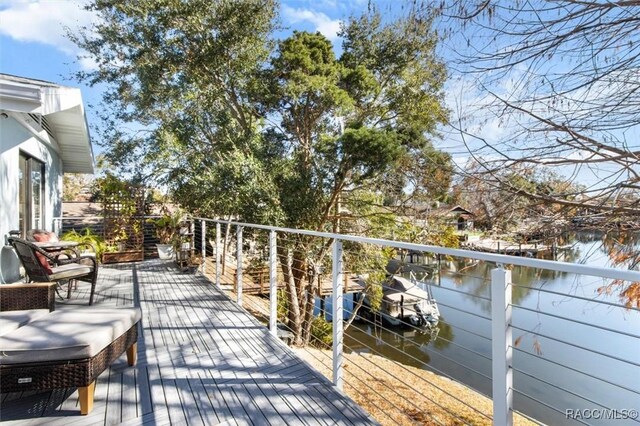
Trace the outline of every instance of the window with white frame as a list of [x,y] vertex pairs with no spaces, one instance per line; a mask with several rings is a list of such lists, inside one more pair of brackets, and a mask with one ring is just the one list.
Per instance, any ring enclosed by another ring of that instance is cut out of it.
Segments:
[[29,229],[42,229],[44,226],[44,200],[45,188],[44,163],[26,154],[21,152],[19,160],[19,228],[24,236]]

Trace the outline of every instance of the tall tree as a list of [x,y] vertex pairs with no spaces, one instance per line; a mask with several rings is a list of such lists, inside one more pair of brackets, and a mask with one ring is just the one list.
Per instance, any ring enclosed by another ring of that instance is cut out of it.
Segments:
[[[535,202],[555,203],[570,208],[580,207],[608,216],[614,224],[623,216],[636,216],[640,211],[640,197],[623,196],[631,191],[637,194],[640,187],[640,107],[640,81],[637,70],[640,66],[640,1],[606,1],[540,0],[525,2],[479,0],[446,2],[441,4],[439,27],[445,37],[453,68],[462,75],[459,105],[459,119],[455,124],[471,156],[479,163],[488,179],[499,180],[501,170],[527,165],[559,166],[574,179],[588,184],[573,192],[557,191],[548,193],[532,192],[501,180],[504,187]],[[484,126],[494,130],[489,135]]]
[[[189,207],[195,207],[202,198],[202,185],[209,176],[213,181],[226,178],[215,171],[216,167],[241,169],[239,161],[260,175],[261,163],[252,158],[260,117],[249,97],[255,74],[269,57],[272,47],[270,36],[275,28],[277,5],[274,1],[250,0],[223,0],[214,2],[206,0],[144,0],[133,2],[110,0],[95,0],[86,7],[96,12],[101,19],[94,26],[79,33],[69,35],[97,64],[97,70],[79,73],[77,77],[91,84],[104,84],[101,136],[111,163],[136,175],[139,180],[157,179],[187,195],[191,194],[186,188],[201,190],[183,199]],[[244,181],[238,173],[234,173],[236,192],[253,193],[258,197],[247,195],[246,199],[266,199],[255,180]],[[202,206],[209,212],[230,213],[239,210],[242,199],[226,198],[225,202]]]
[[[341,204],[350,204],[353,221],[390,213],[380,200],[387,188],[393,188],[397,199],[416,194],[442,196],[449,186],[451,165],[449,156],[434,149],[430,140],[437,136],[435,127],[446,119],[447,112],[442,105],[442,87],[446,72],[433,53],[436,38],[430,28],[429,10],[414,7],[397,20],[384,24],[375,8],[343,25],[344,46],[342,58],[336,58],[331,42],[319,33],[296,32],[278,43],[272,43],[276,4],[262,1],[144,0],[134,4],[97,0],[90,6],[100,13],[104,21],[75,40],[98,62],[99,70],[79,76],[93,83],[107,83],[109,87],[105,100],[113,112],[112,132],[106,135],[111,154],[119,164],[135,162],[136,145],[143,160],[172,187],[179,202],[203,214],[234,214],[244,220],[316,230],[356,229],[342,214]],[[310,341],[314,288],[312,284],[329,246],[307,237],[279,236],[279,258],[286,281],[289,324],[299,345]],[[142,123],[141,135],[122,130],[121,122]]]
[[[271,129],[282,143],[282,152],[290,152],[278,178],[280,203],[287,225],[319,230],[342,230],[353,226],[341,219],[340,204],[362,198],[360,193],[383,192],[392,186],[399,197],[408,198],[420,192],[436,196],[446,193],[450,179],[450,157],[432,148],[429,138],[434,136],[437,124],[445,120],[447,114],[441,103],[443,82],[446,74],[442,65],[434,56],[435,38],[431,31],[428,11],[416,9],[397,21],[383,24],[379,13],[373,9],[363,15],[350,19],[343,27],[343,56],[336,60],[330,42],[320,34],[297,32],[281,43],[265,76],[270,80],[264,102],[267,113],[276,117]],[[310,238],[302,236],[280,243],[280,258],[287,283],[290,325],[303,342],[308,340],[315,288],[312,278],[328,247]],[[350,213],[353,221],[365,209],[361,207]],[[380,208],[377,214],[389,213]]]

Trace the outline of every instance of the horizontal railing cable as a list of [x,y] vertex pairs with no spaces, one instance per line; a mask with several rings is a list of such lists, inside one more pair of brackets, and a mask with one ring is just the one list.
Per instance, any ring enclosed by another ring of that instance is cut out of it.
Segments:
[[547,316],[566,321],[605,331],[630,337],[640,339],[640,335],[627,332],[622,330],[618,330],[607,327],[602,326],[595,323],[590,323],[583,321],[578,320],[574,318],[569,318],[548,312],[528,308],[524,306],[518,305],[512,305],[514,308],[538,314]]
[[[374,393],[396,410],[404,415],[404,411],[399,407],[390,401],[385,397],[369,385],[368,383],[354,375],[348,377],[350,377],[356,380],[365,385],[368,389]],[[361,370],[366,374],[374,378],[370,373],[360,367],[356,364],[354,364],[355,367]],[[312,335],[310,337],[322,345],[325,345],[318,338]],[[346,381],[346,384],[350,386],[358,393],[360,392],[355,386]],[[320,359],[312,354],[311,351],[305,351],[321,362]],[[391,390],[399,396],[401,397],[403,396],[394,389]],[[421,411],[419,407],[414,404],[411,404],[417,409]],[[293,330],[285,325],[290,331],[294,331]],[[331,356],[327,354],[327,358],[331,358]],[[389,418],[393,420],[392,416]],[[432,415],[429,413],[425,413],[427,414]]]
[[[490,302],[492,300],[487,297],[476,295],[451,288],[448,287],[438,286],[438,290],[444,290],[453,292],[480,299]],[[424,300],[432,300],[427,296],[421,297],[423,296],[411,295],[414,297]],[[381,285],[382,289],[397,290],[393,287],[388,286],[384,285]],[[491,319],[488,317],[484,317],[484,319]]]
[[[439,292],[440,291],[446,291],[461,294],[475,298],[483,300],[489,302],[491,301],[491,298],[485,296],[477,295],[449,287],[441,286],[436,286]],[[487,319],[491,319],[489,318],[484,318]]]
[[[402,370],[423,382],[434,387],[445,394],[461,403],[467,405],[465,402],[441,387],[429,382],[425,379],[416,374],[401,364],[397,364]],[[380,356],[385,356],[374,348],[361,341],[355,337],[351,336],[350,338],[365,347],[371,350]],[[429,366],[425,362],[406,353],[405,353],[408,357],[421,364],[437,371],[439,369]],[[490,377],[471,369],[471,371],[484,377],[490,380]],[[384,342],[382,343],[394,349],[398,349],[388,343]],[[485,414],[477,410],[473,407],[470,407],[482,415],[486,416]],[[454,360],[445,357],[443,357],[451,362],[458,363]],[[456,380],[441,372],[439,373],[453,380]],[[314,339],[321,343],[315,336],[310,336]],[[350,348],[352,351],[357,352],[357,349]],[[290,331],[294,331],[291,328],[287,327]],[[462,367],[469,368],[461,364]],[[415,343],[409,341],[410,344]],[[417,345],[415,346],[419,347],[421,346]]]
[[[558,408],[532,396],[528,394],[514,388],[513,392],[523,396],[543,406],[548,408],[553,411],[559,414],[564,418],[566,418],[566,412]],[[590,424],[578,418],[573,418],[572,420],[585,425],[589,425]]]
[[532,334],[537,336],[563,344],[570,346],[592,353],[611,359],[624,363],[640,367],[640,363],[629,360],[626,360],[617,356],[598,351],[594,349],[589,348],[573,343],[565,341],[543,334],[542,333],[524,329],[514,325],[512,325],[512,329],[521,331],[524,333]]
[[[459,308],[445,303],[440,300],[436,300],[437,305],[439,306],[443,306],[455,311],[463,313],[480,319],[485,320],[490,322],[491,318],[480,314]],[[486,339],[491,339],[485,336],[479,335],[479,337],[483,337]]]
[[[517,368],[513,367],[514,372],[517,372],[544,384],[560,391],[571,395],[581,399],[597,406],[604,408],[608,408],[607,406],[578,393],[562,387],[558,385],[552,383],[539,377]],[[518,389],[514,387],[514,391]]]
[[342,234],[297,229],[230,221],[219,219],[210,219],[197,217],[193,219],[222,223],[230,223],[231,225],[252,228],[295,234],[312,236],[336,240],[349,241],[410,250],[422,252],[426,252],[457,257],[461,257],[492,262],[498,264],[508,264],[555,271],[631,281],[640,281],[640,271],[625,270],[591,266],[580,264],[495,254],[420,244]]
[[[424,348],[427,350],[437,354],[454,363],[457,362],[442,354],[435,351],[431,351],[429,347],[410,340],[388,328],[377,324],[369,319],[361,317],[361,321],[372,325],[380,330],[385,331],[394,336],[417,348]],[[448,343],[486,359],[486,360],[490,360],[491,358],[470,348],[467,348],[457,343],[443,337],[437,336],[438,339]],[[415,331],[423,332],[424,330],[407,324],[406,327]],[[473,333],[457,326],[455,328],[466,332]],[[416,360],[418,359],[413,357],[409,354],[405,354],[408,356]],[[385,341],[384,343],[392,347],[394,347]]]
[[512,285],[515,287],[538,291],[544,293],[556,295],[566,297],[572,299],[580,300],[592,303],[599,304],[607,305],[612,307],[625,309],[631,311],[635,311],[640,312],[640,308],[633,306],[628,306],[617,303],[610,302],[605,300],[601,300],[582,296],[559,292],[538,287],[532,287],[515,284]]
[[[410,357],[426,366],[436,372],[452,380],[457,382],[454,378],[447,375],[436,368],[414,357],[409,354],[406,355]],[[380,356],[384,356],[381,352],[374,348],[365,344],[356,338],[354,337],[350,337],[355,341],[361,344],[366,347]],[[453,398],[466,405],[462,400],[445,390],[434,384],[430,384],[442,392]],[[403,365],[399,364],[399,367],[405,371],[423,381],[426,380],[412,372]],[[473,372],[487,379],[491,380],[491,378],[481,373],[467,367],[461,364],[458,365],[468,369]],[[388,343],[384,342],[383,343],[388,345]],[[456,361],[450,360],[452,362]]]
[[583,370],[580,370],[570,366],[553,360],[548,358],[543,357],[535,353],[530,352],[517,347],[513,347],[514,350],[519,353],[534,357],[544,362],[549,363],[568,370],[607,384],[627,391],[635,394],[640,395],[640,390],[635,390],[631,388],[625,386],[618,383],[613,382],[603,378],[589,373]]

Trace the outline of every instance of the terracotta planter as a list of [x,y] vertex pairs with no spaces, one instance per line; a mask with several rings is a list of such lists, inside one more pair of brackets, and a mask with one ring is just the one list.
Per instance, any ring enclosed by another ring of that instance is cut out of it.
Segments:
[[107,264],[129,262],[140,261],[144,260],[144,254],[143,250],[131,250],[127,251],[123,251],[115,252],[103,253],[102,258],[102,263]]

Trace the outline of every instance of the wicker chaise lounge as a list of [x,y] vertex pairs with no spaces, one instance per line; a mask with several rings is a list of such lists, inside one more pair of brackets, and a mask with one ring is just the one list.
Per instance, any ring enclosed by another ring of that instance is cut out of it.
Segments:
[[[0,313],[0,389],[1,393],[24,391],[34,391],[78,387],[81,414],[86,415],[92,410],[96,379],[109,365],[126,351],[129,365],[134,365],[136,361],[137,326],[141,316],[138,308],[86,308],[67,311],[48,312],[48,306],[42,306],[42,310],[34,309],[33,303],[25,310],[4,312]],[[0,285],[0,299],[4,291]]]

